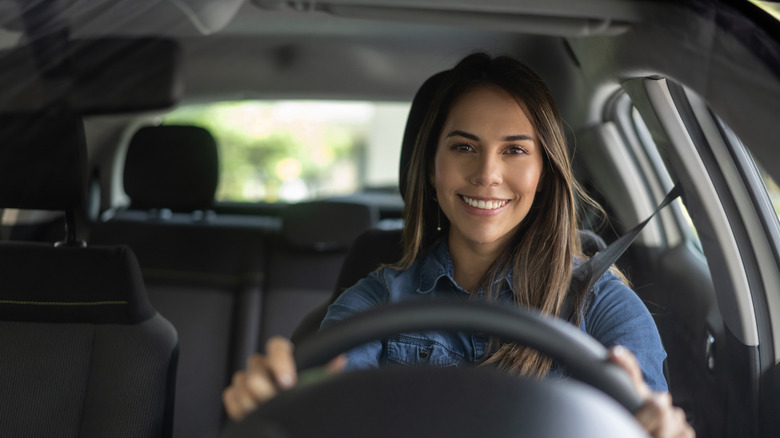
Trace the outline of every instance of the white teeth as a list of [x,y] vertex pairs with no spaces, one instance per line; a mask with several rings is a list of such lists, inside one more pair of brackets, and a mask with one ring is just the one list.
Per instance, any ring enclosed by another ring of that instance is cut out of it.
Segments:
[[465,196],[461,196],[464,201],[471,206],[475,208],[490,210],[497,209],[503,206],[508,202],[507,200],[499,201],[492,201],[476,200]]

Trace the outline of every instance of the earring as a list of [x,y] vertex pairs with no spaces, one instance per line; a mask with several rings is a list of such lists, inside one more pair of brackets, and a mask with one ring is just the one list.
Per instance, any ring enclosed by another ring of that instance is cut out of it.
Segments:
[[433,199],[437,204],[437,222],[436,231],[440,232],[441,231],[440,214],[441,210],[439,204],[438,206],[438,202],[437,198],[434,197]]

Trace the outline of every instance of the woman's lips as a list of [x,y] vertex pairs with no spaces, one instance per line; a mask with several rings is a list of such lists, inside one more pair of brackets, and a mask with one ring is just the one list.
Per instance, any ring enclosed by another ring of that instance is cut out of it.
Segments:
[[474,208],[485,210],[493,210],[501,208],[509,202],[509,200],[498,200],[494,199],[488,200],[478,198],[474,198],[463,195],[460,195],[461,198],[465,203]]
[[506,208],[506,206],[512,201],[505,199],[496,199],[476,198],[463,195],[459,195],[465,210],[471,214],[481,216],[492,216],[498,214]]

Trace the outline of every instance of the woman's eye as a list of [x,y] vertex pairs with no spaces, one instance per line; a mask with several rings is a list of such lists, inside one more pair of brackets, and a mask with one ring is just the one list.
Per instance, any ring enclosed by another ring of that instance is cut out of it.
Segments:
[[505,151],[505,153],[512,155],[518,155],[527,154],[527,150],[519,146],[509,146]]
[[464,143],[457,143],[459,144],[454,144],[451,148],[452,150],[460,152],[472,152],[474,151],[474,147],[468,144]]

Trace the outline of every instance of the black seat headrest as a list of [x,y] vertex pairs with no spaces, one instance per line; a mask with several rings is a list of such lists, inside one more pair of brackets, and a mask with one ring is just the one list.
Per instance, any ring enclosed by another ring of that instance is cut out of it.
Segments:
[[124,170],[124,188],[131,201],[131,209],[146,209],[165,208],[175,211],[185,211],[206,210],[212,207],[218,181],[218,155],[216,140],[206,129],[194,126],[156,126],[142,128],[133,136],[128,149]]
[[75,323],[99,323],[132,324],[146,320],[156,313],[148,301],[139,266],[135,257],[129,249],[121,246],[80,248],[72,247],[54,247],[48,244],[9,242],[1,242],[0,247],[0,282],[3,286],[0,295],[0,320],[12,321]]
[[285,241],[293,247],[318,251],[346,250],[363,231],[375,225],[378,219],[377,209],[371,206],[346,202],[326,201],[314,201],[290,205],[282,211],[282,234]]
[[69,210],[77,208],[82,205],[86,196],[86,146],[81,118],[73,113],[56,109],[47,113],[16,115],[5,115],[0,118],[0,208],[40,209],[45,210]]

